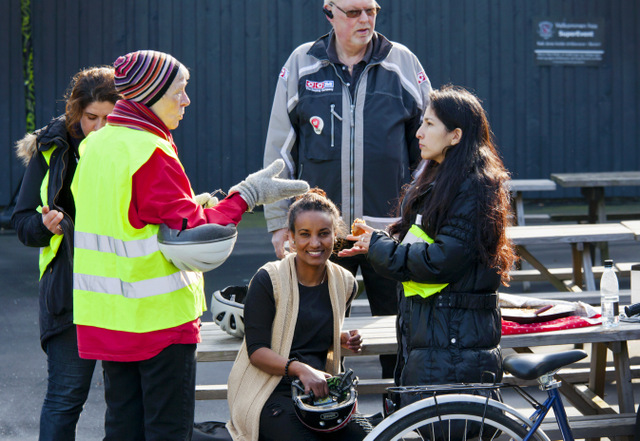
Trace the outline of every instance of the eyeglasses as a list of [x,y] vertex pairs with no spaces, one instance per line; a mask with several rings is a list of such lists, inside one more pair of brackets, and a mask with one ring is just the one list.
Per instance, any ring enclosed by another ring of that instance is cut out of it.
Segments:
[[363,11],[368,17],[377,16],[382,7],[378,6],[372,8],[360,9],[355,9],[346,11],[341,8],[334,3],[333,2],[329,2],[330,5],[335,7],[346,15],[347,17],[352,19],[360,17]]

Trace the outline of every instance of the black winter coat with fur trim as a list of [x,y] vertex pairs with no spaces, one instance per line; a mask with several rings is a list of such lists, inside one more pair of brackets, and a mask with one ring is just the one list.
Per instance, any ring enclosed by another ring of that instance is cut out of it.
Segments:
[[[75,208],[70,188],[70,184],[76,167],[77,147],[81,140],[72,138],[66,128],[64,115],[53,119],[46,127],[26,136],[16,143],[17,154],[27,166],[18,198],[12,217],[12,223],[22,244],[33,247],[47,247],[53,234],[44,226],[41,213],[36,209],[42,204],[40,191],[45,179],[47,188],[47,205],[52,209],[64,212],[64,218],[60,224],[64,232],[63,240],[54,258],[48,265],[39,282],[39,320],[41,346],[45,347],[47,339],[60,333],[73,326],[73,243]],[[54,149],[48,165],[42,153]]]

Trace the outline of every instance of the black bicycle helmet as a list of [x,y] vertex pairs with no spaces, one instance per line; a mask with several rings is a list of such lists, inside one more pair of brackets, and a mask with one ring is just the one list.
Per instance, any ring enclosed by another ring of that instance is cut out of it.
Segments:
[[296,414],[302,423],[310,429],[320,432],[332,432],[343,428],[351,419],[357,408],[357,384],[358,380],[350,368],[347,372],[327,379],[329,394],[326,398],[316,399],[312,393],[305,395],[304,388],[299,379],[292,381],[292,397]]
[[243,316],[244,308],[244,303],[248,288],[245,284],[245,286],[229,286],[221,290],[214,291],[211,303],[211,311],[213,316],[214,322],[220,326],[222,330],[235,337],[243,338],[244,334],[244,320]]

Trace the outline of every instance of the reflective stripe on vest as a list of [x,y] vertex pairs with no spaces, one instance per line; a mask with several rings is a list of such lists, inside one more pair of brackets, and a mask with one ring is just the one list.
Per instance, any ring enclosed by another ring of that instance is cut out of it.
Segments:
[[[169,275],[155,277],[151,279],[128,283],[124,282],[119,279],[101,276],[74,273],[74,287],[79,290],[100,292],[100,293],[121,295],[128,298],[141,298],[170,293],[187,287],[192,284],[199,283],[200,273],[188,271],[180,271]],[[80,249],[112,254],[119,258],[134,258],[146,256],[159,252],[159,249],[156,236],[144,239],[129,241],[118,240],[111,237],[79,232],[74,236],[75,248]]]
[[202,273],[180,270],[164,258],[157,244],[158,225],[149,224],[137,229],[130,224],[128,215],[131,202],[133,176],[157,148],[178,161],[171,143],[147,132],[108,125],[86,138],[81,145],[81,157],[72,184],[76,208],[74,248],[74,322],[78,324],[119,331],[142,333],[175,327],[198,318],[206,308]]
[[[438,284],[420,283],[412,281],[402,282],[404,290],[405,297],[408,297],[416,295],[426,298],[439,292],[446,287],[449,283]],[[434,242],[418,225],[413,224],[404,239],[402,243],[411,243],[419,241],[425,242],[430,244]]]
[[[40,280],[49,264],[55,257],[62,242],[63,236],[62,234],[54,234],[51,238],[48,246],[40,248],[39,258],[39,262]],[[48,205],[48,191],[50,175],[49,170],[51,156],[53,152],[57,147],[55,145],[46,151],[42,152],[42,154],[48,166],[46,173],[41,184],[40,192],[41,200],[41,205],[37,210],[38,212],[42,213],[42,206]]]

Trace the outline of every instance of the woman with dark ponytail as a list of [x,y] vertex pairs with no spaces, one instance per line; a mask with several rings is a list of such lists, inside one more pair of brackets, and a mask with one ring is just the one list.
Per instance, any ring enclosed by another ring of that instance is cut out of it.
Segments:
[[417,385],[501,380],[502,374],[500,347],[501,323],[497,293],[499,286],[509,284],[509,271],[515,260],[514,250],[506,235],[510,208],[509,192],[504,185],[510,176],[496,150],[486,115],[477,97],[462,87],[446,86],[431,93],[431,100],[417,134],[424,166],[413,183],[407,188],[400,206],[401,219],[390,227],[388,234],[365,226],[366,234],[346,237],[356,241],[354,248],[340,252],[344,256],[365,252],[377,273],[402,282],[398,323],[399,347],[395,378],[398,385]]

